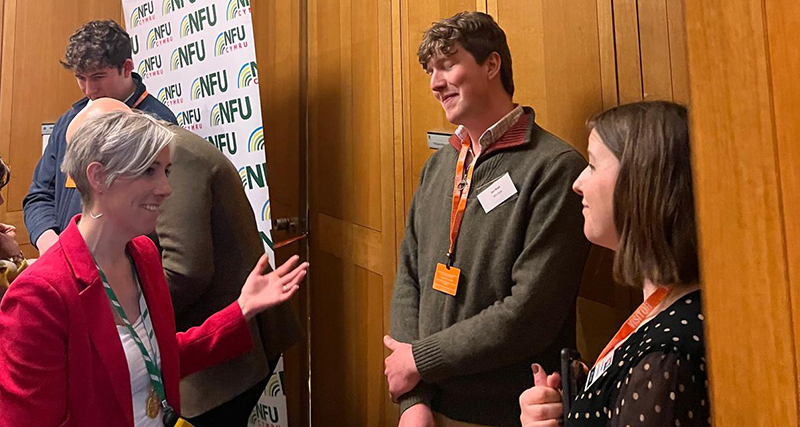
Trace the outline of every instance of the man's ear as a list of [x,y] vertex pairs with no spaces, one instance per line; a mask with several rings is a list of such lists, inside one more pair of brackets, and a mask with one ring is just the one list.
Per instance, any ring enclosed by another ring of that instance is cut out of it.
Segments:
[[132,72],[134,68],[133,60],[129,58],[127,59],[126,59],[121,68],[122,73],[124,78],[130,78]]
[[103,165],[98,162],[92,162],[87,166],[86,173],[87,180],[92,192],[96,194],[102,194],[107,189],[106,182],[107,174]]
[[487,68],[487,76],[490,80],[493,79],[499,75],[502,63],[500,56],[497,52],[492,52],[488,57],[484,63]]

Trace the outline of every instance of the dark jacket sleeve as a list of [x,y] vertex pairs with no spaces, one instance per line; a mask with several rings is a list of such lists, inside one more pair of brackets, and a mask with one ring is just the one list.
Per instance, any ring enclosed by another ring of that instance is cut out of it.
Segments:
[[525,245],[513,265],[511,273],[512,285],[510,295],[484,309],[476,315],[454,324],[413,344],[413,352],[417,367],[423,379],[433,383],[455,376],[462,376],[497,369],[539,353],[552,344],[561,330],[575,302],[589,246],[583,234],[583,222],[580,199],[571,189],[572,183],[586,164],[576,151],[568,151],[554,158],[538,184],[529,196],[530,214],[527,230],[519,230],[525,233]]
[[[400,250],[400,257],[393,292],[390,320],[391,336],[399,342],[412,343],[419,339],[419,312],[420,292],[417,268],[417,239],[414,222],[417,200],[415,196],[409,211],[406,224],[405,235]],[[400,408],[401,413],[415,404],[422,403],[429,405],[435,394],[434,385],[421,381],[414,389],[399,398]],[[422,170],[420,180],[420,187],[424,179],[425,170]]]
[[66,129],[69,122],[65,115],[60,118],[56,124],[47,146],[35,169],[29,191],[23,201],[24,220],[31,242],[35,246],[38,239],[46,230],[52,229],[57,233],[62,232],[59,228],[55,197],[57,177],[60,172],[60,166],[58,158],[58,150],[66,145],[65,138]]
[[207,170],[204,165],[193,162],[194,156],[178,145],[173,154],[173,168],[169,179],[173,193],[164,203],[159,214],[156,231],[162,252],[162,260],[165,274],[172,298],[176,318],[180,318],[186,309],[192,306],[211,284],[215,267],[211,226],[212,192],[209,181],[214,179],[215,170]]

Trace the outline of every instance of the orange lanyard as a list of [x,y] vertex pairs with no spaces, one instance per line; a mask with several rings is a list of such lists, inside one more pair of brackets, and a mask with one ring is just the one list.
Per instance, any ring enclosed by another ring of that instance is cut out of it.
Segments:
[[468,135],[463,140],[456,167],[450,221],[450,245],[447,254],[447,265],[448,269],[452,265],[455,243],[458,236],[466,207],[469,191],[471,185],[474,168],[478,156],[474,157],[467,170],[466,175],[464,171],[467,155],[470,149],[471,141]]
[[132,106],[131,108],[134,109],[138,107],[144,100],[148,95],[148,92],[145,90],[141,96],[138,99]]
[[622,326],[600,354],[595,364],[595,366],[613,349],[637,329],[642,323],[665,298],[669,293],[672,288],[664,287],[660,287],[648,297],[627,320]]

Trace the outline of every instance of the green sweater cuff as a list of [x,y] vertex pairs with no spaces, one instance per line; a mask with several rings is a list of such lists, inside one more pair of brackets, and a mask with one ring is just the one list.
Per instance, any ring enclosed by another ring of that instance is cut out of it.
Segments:
[[441,351],[439,340],[433,335],[416,342],[412,345],[412,352],[416,366],[423,380],[434,383],[446,377],[446,367],[443,355]]
[[433,396],[433,389],[429,384],[419,383],[416,387],[409,392],[403,395],[399,399],[400,412],[401,416],[404,411],[413,406],[419,404],[423,404],[430,407]]

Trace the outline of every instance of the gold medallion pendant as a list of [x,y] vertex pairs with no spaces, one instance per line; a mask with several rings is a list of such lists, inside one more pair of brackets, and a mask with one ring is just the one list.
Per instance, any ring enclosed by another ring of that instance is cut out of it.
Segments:
[[149,418],[153,419],[157,417],[159,413],[160,409],[159,399],[157,397],[155,391],[151,388],[148,396],[146,400],[146,413]]

